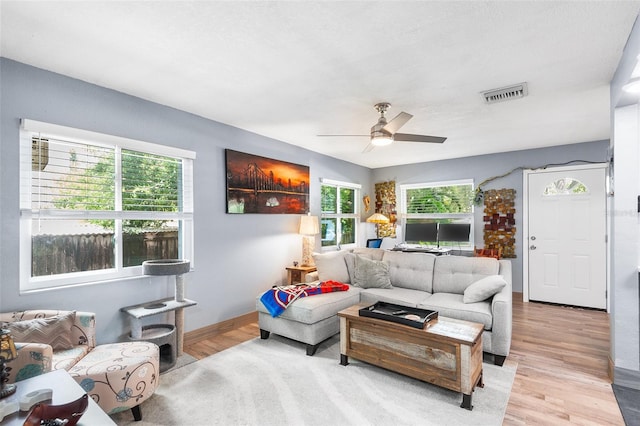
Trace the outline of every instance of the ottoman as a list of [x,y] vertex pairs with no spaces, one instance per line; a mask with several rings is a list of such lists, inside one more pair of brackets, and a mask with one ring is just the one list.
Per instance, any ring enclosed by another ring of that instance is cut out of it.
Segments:
[[314,355],[320,343],[332,336],[339,333],[339,319],[336,314],[343,309],[358,303],[360,299],[360,289],[351,285],[350,290],[303,297],[296,300],[280,315],[273,318],[260,299],[263,293],[257,296],[256,307],[258,314],[258,320],[261,338],[266,339],[272,333],[298,341],[306,344],[306,353],[310,356]]
[[70,374],[107,414],[113,414],[131,408],[135,421],[141,420],[140,404],[153,394],[159,383],[159,349],[156,344],[144,341],[107,344],[97,346],[69,370]]

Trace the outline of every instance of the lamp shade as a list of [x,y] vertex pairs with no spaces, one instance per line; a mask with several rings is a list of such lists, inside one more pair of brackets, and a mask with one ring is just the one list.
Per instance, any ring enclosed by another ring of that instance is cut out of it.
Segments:
[[315,235],[320,232],[319,225],[318,216],[301,216],[299,231],[299,234],[306,235]]
[[369,223],[384,224],[388,223],[391,221],[386,216],[380,213],[375,213],[365,220]]

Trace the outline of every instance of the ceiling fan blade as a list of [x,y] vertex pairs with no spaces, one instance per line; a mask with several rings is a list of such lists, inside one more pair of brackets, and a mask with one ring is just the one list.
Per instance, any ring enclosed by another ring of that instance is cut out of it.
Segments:
[[414,116],[405,112],[401,112],[385,125],[382,129],[383,130],[392,134],[394,134],[407,122]]
[[415,142],[438,143],[442,143],[448,138],[444,137],[431,136],[423,135],[405,134],[399,133],[394,133],[394,141],[409,142]]
[[375,147],[375,145],[374,145],[370,142],[364,149],[362,152],[362,153],[366,153],[372,151]]

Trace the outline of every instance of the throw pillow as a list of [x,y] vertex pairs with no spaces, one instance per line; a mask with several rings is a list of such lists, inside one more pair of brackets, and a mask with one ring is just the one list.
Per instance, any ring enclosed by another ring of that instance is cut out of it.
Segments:
[[501,291],[507,284],[503,277],[499,275],[491,275],[477,281],[468,286],[464,291],[463,300],[464,303],[474,303],[486,300]]
[[37,318],[29,320],[5,323],[3,327],[8,328],[13,336],[14,341],[24,343],[39,343],[51,345],[54,351],[64,350],[73,348],[71,329],[75,320],[76,311],[70,311],[53,317],[41,318]]
[[356,254],[354,265],[354,280],[353,284],[358,287],[365,288],[393,288],[390,279],[389,264],[383,261],[373,260],[357,255]]
[[349,277],[350,281],[350,283],[354,283],[355,281],[354,275],[355,273],[355,262],[356,254],[352,253],[346,253],[344,259],[346,264]]
[[352,250],[354,254],[363,256],[373,260],[382,260],[385,253],[385,250],[376,249],[363,247],[359,247]]
[[345,251],[334,251],[336,252],[318,253],[314,253],[313,256],[314,261],[318,274],[318,279],[321,281],[326,281],[331,280],[343,283],[350,283],[349,275],[345,261]]

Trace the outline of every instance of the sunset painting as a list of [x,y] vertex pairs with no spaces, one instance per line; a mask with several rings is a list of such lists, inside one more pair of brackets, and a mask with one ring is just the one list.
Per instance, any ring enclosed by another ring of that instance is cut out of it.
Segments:
[[303,214],[308,212],[309,188],[309,167],[226,149],[226,173],[227,189],[226,212],[232,214],[256,213],[269,214]]

